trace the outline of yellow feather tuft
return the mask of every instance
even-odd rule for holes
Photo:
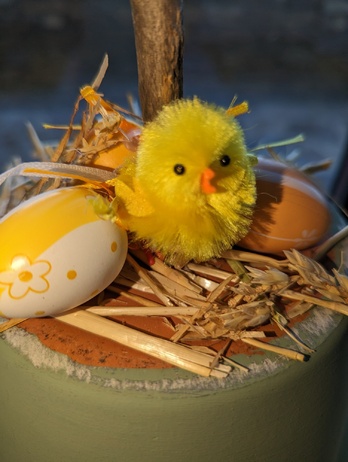
[[[249,107],[247,102],[245,101],[241,103],[235,106],[233,106],[233,105],[226,110],[227,114],[235,117],[246,113],[249,111]]]

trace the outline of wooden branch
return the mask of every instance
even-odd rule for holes
[[[130,0],[132,11],[137,59],[139,95],[143,116],[145,122],[152,120],[163,106],[174,100],[182,97],[183,89],[183,49],[182,0]]]

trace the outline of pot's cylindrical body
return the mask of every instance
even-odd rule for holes
[[[281,461],[334,462],[347,460],[347,367],[348,338],[346,320],[320,309],[299,327],[300,332],[317,350],[307,363],[284,360],[271,353],[238,359],[251,367],[248,375],[235,370],[227,380],[201,378],[177,369],[153,370],[123,370],[82,367],[73,363],[63,355],[49,351],[39,343],[36,337],[17,328],[8,331],[0,343],[0,450],[2,462],[59,462],[63,461],[106,462],[120,461],[125,462],[188,461],[213,462],[277,462]]]

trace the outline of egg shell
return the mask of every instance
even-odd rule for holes
[[[279,254],[284,250],[295,249],[301,250],[312,247],[318,243],[327,233],[331,219],[328,205],[324,196],[310,179],[299,171],[280,162],[260,158],[258,164],[255,168],[256,178],[257,197],[255,210],[251,227],[247,236],[237,244],[242,247],[257,252]]]
[[[126,232],[110,221],[101,219],[95,212],[92,201],[99,195],[85,187],[72,187],[46,192],[28,200],[14,209],[0,220],[0,237],[2,248],[0,255],[0,315],[11,318],[37,317],[57,314],[86,302],[106,288],[116,277],[122,268],[127,254],[128,244]]]
[[[89,165],[103,169],[109,170],[113,170],[119,167],[128,159],[133,157],[138,145],[139,139],[142,129],[140,126],[126,119],[122,119],[119,128],[119,132],[108,134],[108,141],[119,141],[116,145],[101,151],[92,160]],[[88,140],[89,142],[93,142],[94,138]],[[128,140],[124,141],[125,135]]]

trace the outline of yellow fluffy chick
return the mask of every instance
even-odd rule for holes
[[[118,222],[129,230],[134,239],[143,243],[152,251],[162,254],[167,263],[180,267],[191,260],[201,262],[220,255],[247,234],[250,223],[255,199],[255,180],[252,166],[255,162],[255,158],[247,153],[242,130],[236,120],[223,109],[201,102],[198,98],[191,100],[179,100],[165,107],[154,121],[147,124],[142,133],[136,157],[121,168],[117,177],[109,182],[115,187],[115,191]]]

